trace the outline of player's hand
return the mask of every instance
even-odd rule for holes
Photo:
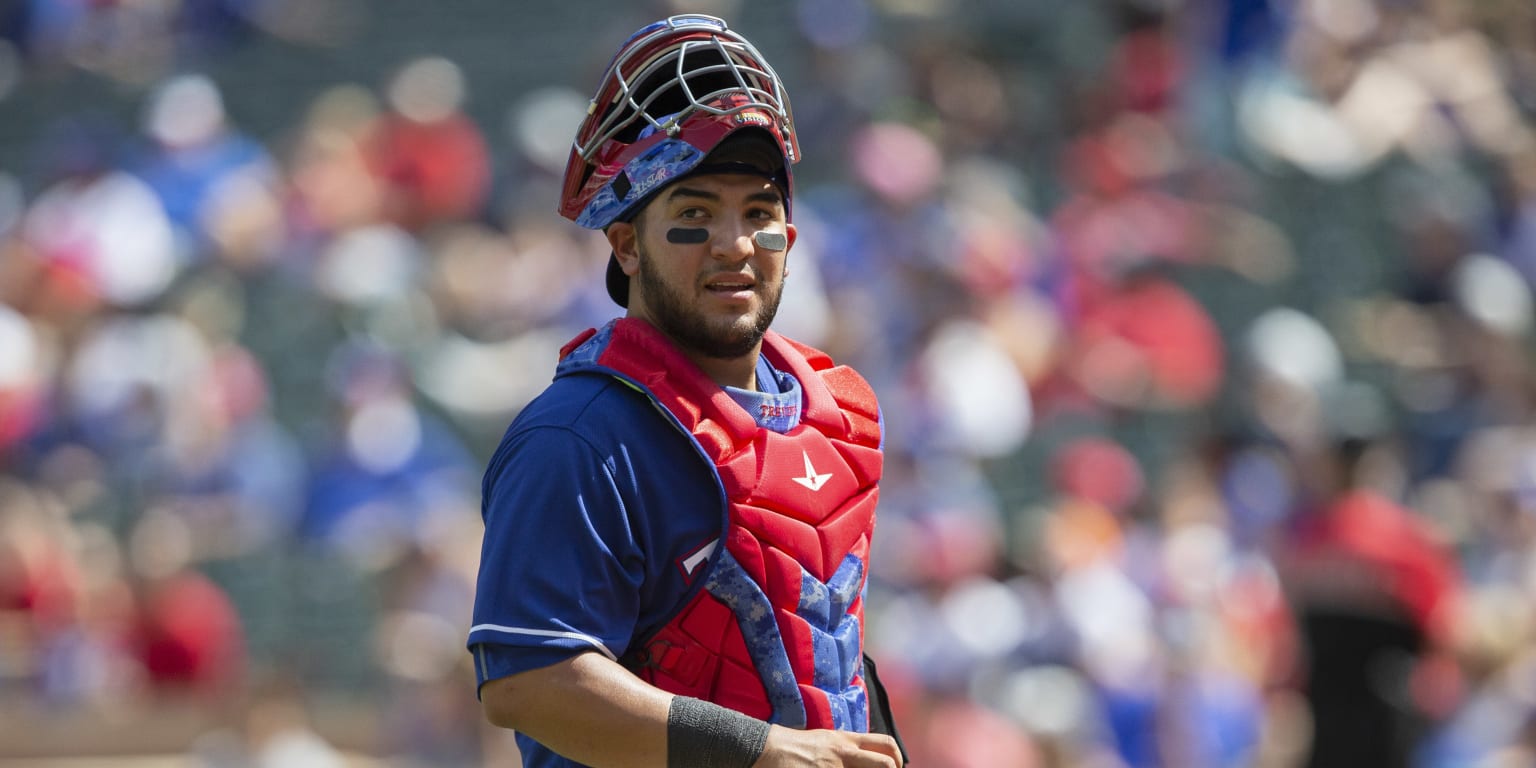
[[[900,768],[903,764],[899,748],[891,736],[830,730],[800,730],[772,725],[763,752],[753,768]]]

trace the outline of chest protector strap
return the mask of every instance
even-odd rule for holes
[[[596,332],[589,331],[567,345],[562,370],[577,368],[615,374],[642,388],[691,438],[714,467],[726,499],[724,534],[690,597],[666,625],[638,644],[624,659],[644,679],[669,692],[701,698],[767,721],[793,727],[868,731],[868,697],[863,676],[863,592],[882,465],[877,404],[871,387],[852,369],[834,365],[827,355],[769,331],[762,352],[776,369],[792,374],[802,386],[803,408],[800,424],[785,435],[765,429],[648,323],[623,318]]]

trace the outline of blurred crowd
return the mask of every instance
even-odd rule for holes
[[[880,394],[888,427],[886,480],[868,598],[868,635],[914,765],[950,768],[1496,767],[1536,763],[1536,373],[1532,369],[1536,234],[1536,7],[1523,0],[801,0],[773,14],[736,2],[616,5],[611,42],[652,17],[684,9],[723,14],[782,66],[807,159],[797,167],[794,263],[776,328],[860,369]],[[370,84],[338,80],[272,136],[254,136],[229,109],[209,64],[245,45],[366,46],[345,33],[369,7],[343,1],[193,0],[154,3],[35,1],[0,10],[0,97],[30,78],[103,77],[135,95],[133,119],[65,99],[25,147],[34,167],[0,170],[0,721],[25,713],[102,720],[189,707],[204,715],[176,746],[201,766],[344,765],[343,749],[404,765],[509,765],[515,748],[481,724],[464,642],[478,556],[480,471],[506,424],[547,382],[560,344],[619,312],[602,292],[605,242],[555,215],[560,174],[602,58],[528,93],[478,92],[451,50],[402,62]],[[504,126],[470,117],[469,99],[505,109]],[[505,28],[479,30],[518,45],[512,12]]]

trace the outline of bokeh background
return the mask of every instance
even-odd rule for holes
[[[869,637],[915,765],[938,767],[1530,766],[1536,757],[1536,382],[1532,370],[1532,286],[1536,274],[1536,7],[1527,0],[866,0],[512,3],[494,0],[9,0],[0,4],[0,766],[511,766],[519,762],[508,734],[482,726],[464,642],[478,554],[480,470],[507,423],[547,382],[560,344],[617,313],[602,291],[603,242],[553,213],[570,136],[606,60],[633,28],[678,9],[723,14],[767,54],[789,86],[806,160],[796,168],[799,239],[779,328],[857,366],[880,392],[888,425],[888,472],[868,604]]]

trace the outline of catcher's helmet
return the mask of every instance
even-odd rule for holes
[[[632,217],[653,193],[692,171],[727,137],[746,128],[763,132],[778,146],[783,164],[771,174],[789,198],[791,165],[799,159],[788,97],[778,76],[749,40],[728,29],[724,20],[704,15],[679,15],[642,27],[623,44],[606,71],[575,139],[564,175],[560,213],[585,228],[600,229]]]

